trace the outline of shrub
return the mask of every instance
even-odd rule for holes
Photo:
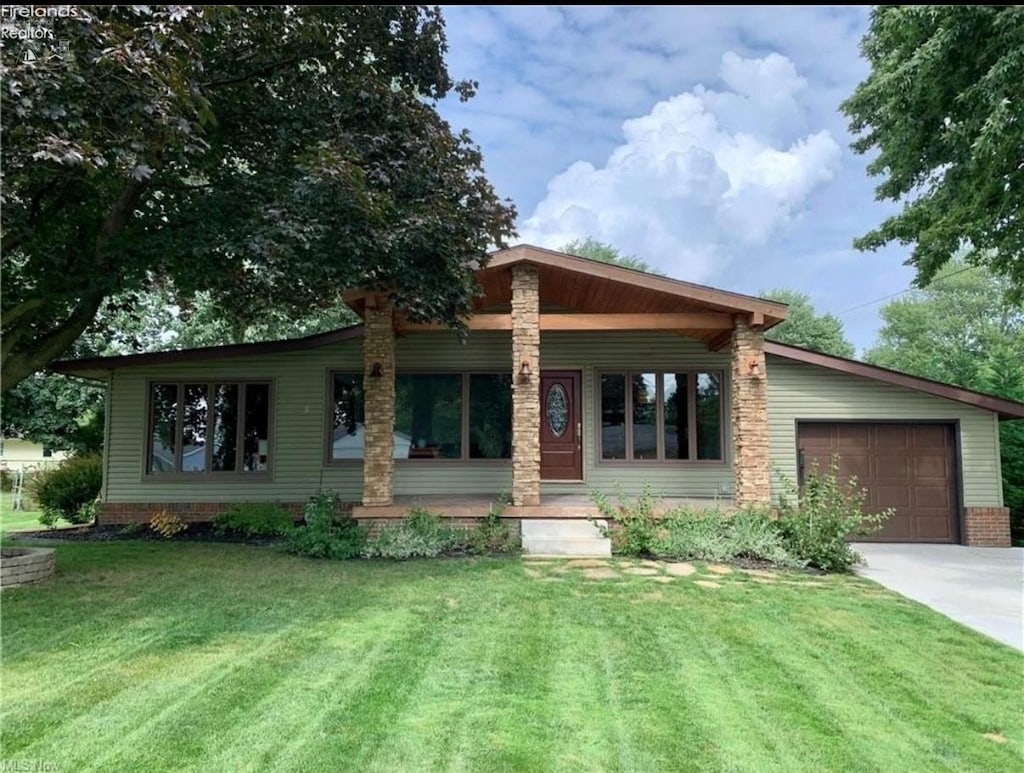
[[[342,500],[337,494],[330,492],[319,492],[305,505],[303,513],[305,526],[290,529],[284,549],[291,553],[317,558],[347,559],[360,556],[366,540],[365,532],[348,513],[338,513]]]
[[[507,522],[502,520],[500,516],[507,504],[507,499],[501,497],[497,506],[492,505],[487,515],[475,529],[468,530],[465,535],[466,549],[471,555],[505,554],[518,553],[521,549],[521,542],[518,536]]]
[[[143,525],[137,522],[130,522],[123,525],[119,530],[119,534],[124,537],[134,537],[139,535],[142,531]]]
[[[612,505],[603,492],[591,491],[590,496],[604,518],[617,524],[616,529],[604,528],[604,533],[612,539],[613,549],[618,554],[629,556],[638,556],[651,553],[659,525],[658,521],[655,517],[655,510],[662,499],[652,493],[649,485],[645,484],[641,494],[631,503],[619,489],[616,495],[618,505]]]
[[[803,487],[798,492],[791,481],[784,479],[786,494],[780,500],[778,526],[787,550],[793,555],[815,567],[828,572],[846,572],[863,559],[846,541],[851,537],[876,531],[893,513],[892,509],[873,514],[866,514],[862,508],[868,491],[857,487],[856,477],[850,477],[845,484],[839,477],[839,457],[834,455],[826,471],[820,471],[814,462],[807,471]]]
[[[214,530],[219,534],[233,533],[248,538],[265,538],[285,536],[290,533],[294,525],[291,515],[278,504],[253,502],[236,504],[227,511],[217,514],[213,520]]]
[[[32,478],[33,496],[43,512],[63,518],[73,523],[86,523],[93,517],[94,511],[87,507],[96,500],[102,486],[102,456],[93,454],[68,458],[55,467],[38,471]]]
[[[384,527],[376,536],[367,542],[363,551],[365,557],[376,558],[405,559],[416,557],[435,557],[447,551],[464,547],[467,540],[466,531],[444,525],[438,515],[422,508],[413,508],[408,518],[396,525]]]
[[[165,539],[170,539],[188,528],[188,524],[181,519],[176,513],[161,510],[152,518],[149,525],[151,529]]]
[[[711,508],[698,512],[685,507],[666,513],[651,551],[662,557],[684,560],[729,561],[739,559],[749,559],[766,561],[783,566],[799,566],[799,562],[788,553],[770,512],[764,509],[748,509],[729,514],[717,508]]]

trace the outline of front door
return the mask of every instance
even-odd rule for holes
[[[540,449],[541,455],[540,474],[541,480],[582,480],[582,425],[580,399],[581,375],[579,371],[542,371],[540,380],[541,426]]]

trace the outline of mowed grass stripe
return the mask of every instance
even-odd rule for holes
[[[823,584],[763,585],[737,573],[720,579],[721,589],[705,589],[684,578],[661,585],[649,579],[587,580],[577,571],[552,566],[531,579],[517,559],[387,562],[315,562],[244,546],[141,543],[61,546],[62,577],[3,597],[2,758],[54,760],[62,769],[213,770],[750,770],[1005,770],[1022,768],[1023,729],[1019,720],[1024,662],[1020,655],[857,578],[828,578]]]

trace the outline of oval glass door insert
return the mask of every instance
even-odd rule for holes
[[[549,430],[554,437],[561,437],[568,427],[569,419],[568,395],[563,385],[555,383],[549,388],[546,401],[546,419]]]

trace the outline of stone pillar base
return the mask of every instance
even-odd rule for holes
[[[1011,539],[1009,513],[1009,507],[964,507],[964,545],[979,547],[1011,547]]]

